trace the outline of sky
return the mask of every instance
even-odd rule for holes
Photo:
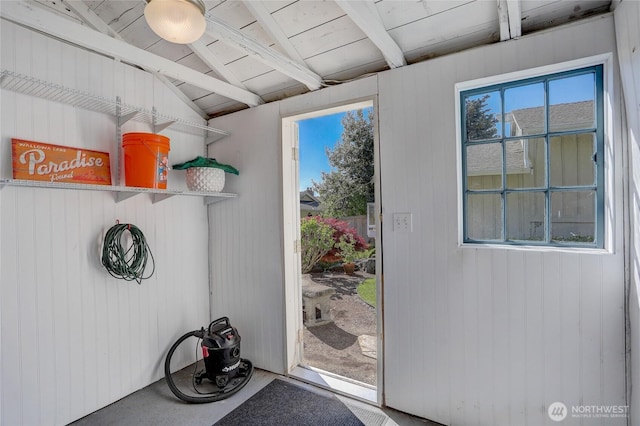
[[[592,73],[588,74],[584,74],[557,79],[549,81],[549,104],[552,105],[566,103],[570,103],[595,99],[595,75]],[[515,87],[505,90],[504,108],[506,112],[524,108],[539,107],[544,105],[545,92],[543,83],[539,82]],[[499,91],[487,92],[490,95],[486,104],[489,108],[491,113],[499,115],[501,111],[501,100]],[[473,99],[482,97],[486,93],[483,93],[469,97]],[[508,124],[507,123],[505,130],[508,135]]]
[[[326,148],[333,148],[340,139],[343,129],[341,122],[345,112],[299,121],[299,148],[300,170],[300,191],[303,191],[312,185],[311,180],[321,182],[321,171],[330,172],[330,168],[325,151]]]
[[[550,82],[549,93],[549,98],[550,104],[555,104],[575,102],[594,99],[594,78],[593,74],[585,74],[561,79]],[[505,90],[505,108],[507,111],[524,108],[542,106],[544,102],[544,88],[542,83],[536,83]],[[492,92],[488,104],[493,111],[500,112],[500,98],[498,92]]]

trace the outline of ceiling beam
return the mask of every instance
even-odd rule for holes
[[[65,5],[70,9],[83,21],[88,25],[100,32],[118,40],[124,41],[120,35],[105,22],[81,0],[66,0]],[[204,119],[209,119],[208,114],[197,105],[167,78],[163,75],[153,70],[145,69],[145,71],[152,73],[158,80],[168,88],[182,101]]]
[[[522,21],[520,0],[497,0],[497,5],[500,30],[500,40],[505,41],[511,39],[520,37],[522,34],[522,28],[521,23]]]
[[[64,3],[68,8],[84,22],[96,30],[113,38],[122,40],[119,34],[114,30],[81,0],[66,0]]]
[[[336,0],[336,2],[350,18],[367,36],[382,53],[391,69],[403,66],[407,64],[403,53],[401,49],[388,33],[373,1],[373,0],[358,1],[348,0]]]
[[[282,49],[286,52],[289,57],[301,65],[306,66],[305,61],[293,45],[280,26],[273,17],[266,7],[264,2],[261,2],[253,0],[243,0],[243,3],[256,19],[260,25]]]
[[[507,0],[497,0],[497,6],[499,22],[500,32],[500,41],[505,41],[510,39],[509,24],[509,18]]]
[[[507,0],[509,21],[509,29],[511,38],[519,38],[522,34],[522,25],[521,7],[520,0]]]
[[[273,49],[263,45],[227,24],[223,21],[211,14],[206,14],[205,17],[207,21],[207,32],[214,37],[235,47],[257,60],[304,84],[311,90],[319,89],[323,84],[322,78],[312,71]]]
[[[232,72],[231,72],[221,60],[209,50],[206,44],[199,39],[188,45],[196,55],[210,68],[216,72],[228,82],[235,86],[243,89],[247,89],[240,79]]]
[[[151,69],[162,74],[248,105],[255,106],[262,103],[261,97],[249,91],[241,89],[228,83],[209,76],[177,63],[128,44],[46,11],[34,5],[22,2],[4,2],[0,3],[0,18],[22,25],[99,53],[134,64],[146,69]]]

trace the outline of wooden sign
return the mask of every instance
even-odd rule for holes
[[[108,153],[75,148],[18,139],[12,139],[12,156],[13,178],[17,179],[58,182],[105,185],[111,185],[110,162]]]

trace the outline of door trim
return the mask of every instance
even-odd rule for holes
[[[378,108],[377,95],[307,112],[281,117],[282,143],[283,227],[284,291],[285,297],[284,321],[285,333],[285,370],[287,374],[306,382],[370,403],[381,406],[384,402],[384,360],[383,331],[384,317],[382,259],[381,207]],[[301,366],[303,335],[301,280],[300,266],[301,262],[301,254],[296,251],[296,243],[300,238],[299,185],[299,162],[296,154],[298,149],[297,130],[297,121],[359,109],[373,107],[374,143],[374,159],[376,230],[375,244],[376,248],[377,328],[377,386],[372,387],[313,368]]]

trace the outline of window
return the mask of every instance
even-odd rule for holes
[[[465,243],[485,243],[603,247],[604,209],[604,174],[603,160],[604,142],[602,65],[469,90],[461,92],[463,200],[463,237]]]

